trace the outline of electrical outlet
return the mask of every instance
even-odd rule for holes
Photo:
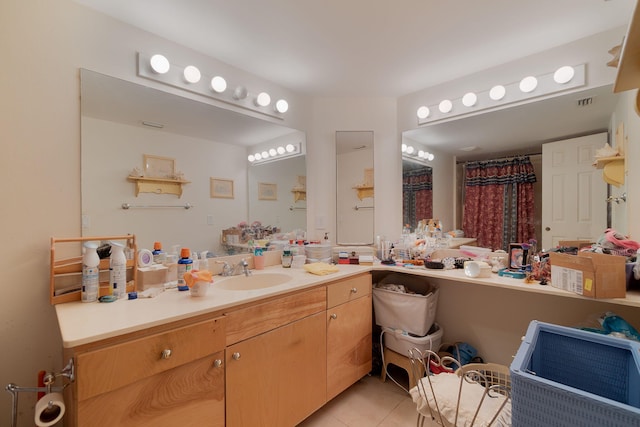
[[[86,214],[83,214],[81,217],[81,224],[82,228],[89,228],[90,226],[90,216]]]
[[[211,225],[210,226],[214,224],[214,216],[212,215],[207,215],[207,225]]]

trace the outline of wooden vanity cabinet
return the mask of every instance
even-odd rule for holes
[[[326,317],[327,339],[327,401],[333,398],[371,371],[372,365],[372,301],[371,297],[372,277],[367,273],[327,285],[327,306]]]
[[[324,286],[312,290],[278,298],[270,301],[227,313],[229,332],[225,358],[227,387],[226,391],[227,427],[250,426],[295,426],[326,402],[326,337],[325,320],[326,296]],[[254,331],[250,338],[247,331]]]
[[[72,351],[76,366],[76,381],[67,391],[67,402],[72,402],[65,416],[65,425],[98,427],[105,426],[137,427],[188,426],[225,426],[225,379],[224,370],[225,318],[217,318],[175,328],[164,332],[144,336],[138,335],[126,340],[116,339],[101,347],[92,346],[89,351]]]

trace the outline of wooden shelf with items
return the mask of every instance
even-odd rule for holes
[[[50,259],[50,303],[53,305],[68,302],[81,300],[82,272],[82,255],[64,258],[57,258],[62,254],[82,252],[82,243],[90,241],[95,242],[124,241],[125,247],[133,256],[127,258],[127,292],[134,291],[137,278],[137,249],[135,235],[124,235],[122,236],[100,236],[69,238],[51,238]],[[100,260],[100,296],[107,295],[109,291],[109,258]],[[61,244],[65,244],[65,248],[61,249]],[[70,246],[75,243],[75,247]]]
[[[137,197],[140,193],[171,194],[181,197],[182,193],[182,186],[191,182],[189,181],[176,179],[140,177],[129,176],[128,179],[136,184],[135,196]]]

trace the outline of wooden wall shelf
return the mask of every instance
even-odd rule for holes
[[[306,190],[294,189],[292,189],[291,192],[293,193],[294,197],[294,203],[300,201],[305,201],[306,199]]]
[[[618,65],[618,70],[614,86],[614,93],[640,88],[640,2],[635,7],[623,44]]]
[[[357,191],[357,196],[359,200],[364,200],[362,199],[370,197],[373,198],[374,196],[374,187],[372,186],[354,186],[356,187],[352,187]]]
[[[129,176],[128,179],[136,184],[136,188],[135,192],[136,198],[141,193],[170,194],[174,194],[181,198],[182,192],[182,186],[191,182],[189,181],[172,179],[160,178],[136,177]]]

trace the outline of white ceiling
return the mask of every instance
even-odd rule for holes
[[[316,96],[398,97],[580,39],[597,33],[627,25],[635,3],[631,0],[459,0],[455,1],[415,0],[146,0],[75,0],[80,3],[155,34],[196,50],[300,93]],[[528,135],[527,132],[541,131],[539,120],[529,126],[524,119],[532,114],[520,112],[516,127],[509,129],[515,122],[494,113],[494,121],[482,127],[483,135],[487,135],[486,152],[498,152],[506,146],[496,143],[495,130],[511,135],[517,131],[519,140],[530,142],[553,138],[550,131]],[[411,137],[449,151],[472,144],[459,141],[467,134],[478,136],[478,129],[458,124],[445,131],[439,128]],[[606,130],[608,116],[601,111],[585,116],[583,109],[573,127],[561,128],[554,125],[555,137],[589,132],[583,124]],[[601,93],[592,107],[610,108],[609,93]]]

